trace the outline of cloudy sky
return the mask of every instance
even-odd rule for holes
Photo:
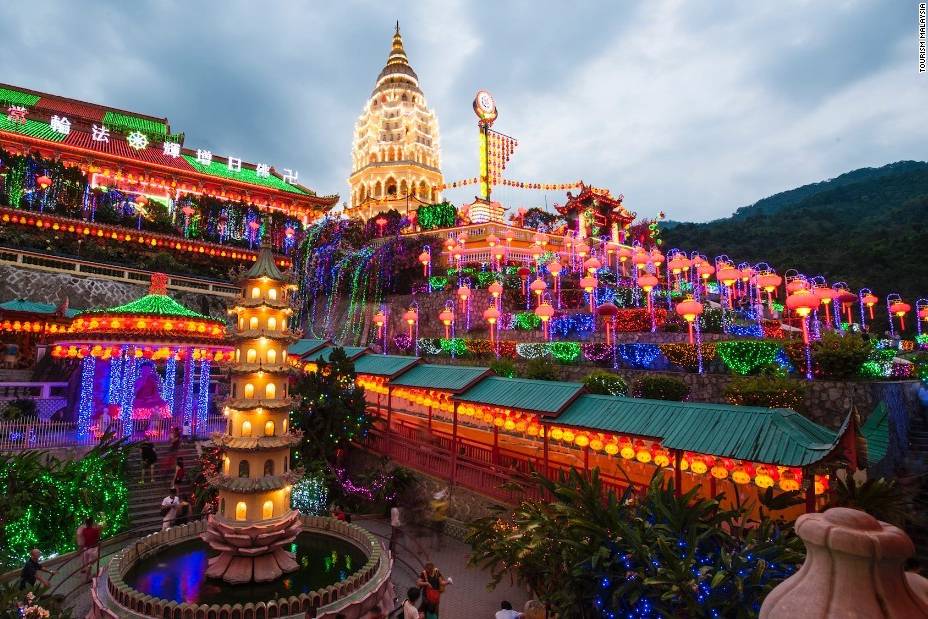
[[[6,10],[0,25],[0,81],[168,118],[173,130],[186,132],[186,145],[299,170],[300,181],[321,192],[346,195],[353,125],[387,57],[394,21],[399,18],[408,55],[440,123],[444,173],[447,181],[476,175],[476,134],[471,102],[476,89],[492,91],[501,112],[496,128],[521,142],[506,173],[512,179],[552,183],[580,179],[625,195],[627,206],[645,216],[664,210],[672,219],[701,221],[720,217],[769,194],[851,170],[906,159],[924,160],[928,139],[928,74],[917,74],[917,1],[743,2],[652,1],[643,2],[357,2],[312,3],[291,1],[59,2],[37,0],[18,10]],[[563,201],[563,194],[501,190],[496,195],[513,207]],[[456,201],[472,198],[473,188],[447,194]]]

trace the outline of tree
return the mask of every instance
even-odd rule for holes
[[[628,489],[620,495],[604,491],[597,468],[588,475],[573,470],[560,482],[534,476],[548,499],[524,502],[510,514],[501,513],[478,520],[469,529],[467,541],[474,548],[469,562],[490,570],[493,586],[508,574],[554,608],[560,618],[621,616],[726,617],[755,617],[761,601],[773,587],[794,572],[803,559],[801,540],[788,528],[783,528],[762,513],[761,520],[746,527],[750,505],[728,510],[721,508],[722,495],[709,499],[700,496],[698,487],[678,496],[672,484],[659,470],[645,489]],[[768,509],[782,509],[799,501],[797,492],[763,496],[762,501]]]
[[[564,223],[563,219],[560,215],[543,210],[537,207],[532,207],[526,211],[523,220],[523,225],[528,228],[537,229],[535,230],[543,229],[549,231],[559,224]]]
[[[306,373],[298,381],[293,392],[300,400],[291,414],[291,427],[304,432],[298,452],[299,464],[308,468],[315,462],[334,462],[336,451],[345,447],[353,440],[364,436],[372,423],[366,411],[363,388],[356,386],[353,362],[348,359],[343,348],[338,347],[331,353],[328,363],[319,363],[318,371]]]

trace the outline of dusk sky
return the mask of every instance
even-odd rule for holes
[[[298,170],[300,182],[323,194],[339,193],[346,200],[353,126],[387,57],[395,20],[399,19],[409,59],[440,125],[444,176],[449,181],[476,175],[477,136],[471,102],[478,88],[491,91],[501,112],[495,128],[520,140],[505,176],[519,180],[554,183],[580,179],[625,195],[627,208],[647,217],[663,209],[671,219],[700,221],[721,217],[764,196],[858,168],[907,159],[924,160],[928,141],[928,74],[917,73],[917,1],[858,1],[832,2],[494,2],[308,3],[286,2],[33,2],[5,12],[0,25],[0,82],[169,118],[173,130],[186,132],[186,145]],[[500,189],[495,195],[512,208],[563,201],[563,194]],[[476,190],[472,188],[446,193],[452,201],[471,200]]]

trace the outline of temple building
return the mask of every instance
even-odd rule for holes
[[[289,281],[275,265],[269,244],[264,244],[253,267],[242,276],[242,295],[230,311],[237,317],[232,339],[235,343],[235,361],[231,369],[231,397],[227,400],[228,432],[214,439],[225,451],[222,473],[211,481],[219,488],[220,512],[211,517],[203,539],[220,554],[211,559],[207,575],[234,583],[273,581],[284,573],[296,570],[298,566],[284,546],[293,542],[300,529],[299,513],[291,508],[290,495],[292,486],[301,476],[301,472],[289,469],[291,446],[299,442],[299,435],[288,430],[288,420],[293,401],[288,392],[290,371],[286,358],[287,346],[300,337],[289,325]]]
[[[386,64],[378,77],[373,91],[356,124],[352,150],[352,173],[348,180],[350,187],[350,204],[346,214],[367,219],[380,212],[395,209],[403,214],[415,214],[420,204],[430,204],[441,200],[440,187],[443,181],[440,165],[439,127],[436,115],[428,105],[419,84],[417,74],[409,64],[397,22],[390,53]]]

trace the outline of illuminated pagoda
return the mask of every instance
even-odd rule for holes
[[[439,187],[444,183],[440,167],[439,127],[436,115],[428,105],[419,85],[418,76],[409,63],[397,21],[389,57],[356,124],[352,150],[352,172],[348,180],[350,187],[350,204],[346,214],[369,219],[378,213],[394,209],[404,215],[414,214],[421,205],[441,201]]]
[[[304,227],[338,202],[338,196],[321,196],[299,183],[299,172],[262,163],[250,163],[235,154],[221,156],[205,149],[184,147],[184,134],[173,130],[167,118],[151,116],[0,83],[0,221],[66,237],[73,235],[88,242],[104,244],[130,244],[142,251],[173,251],[195,259],[199,254],[207,261],[253,262],[263,239],[272,242],[279,266],[289,267],[289,255],[302,236]]]
[[[213,440],[225,451],[223,471],[210,481],[219,488],[220,512],[211,517],[203,539],[220,554],[210,559],[207,575],[233,583],[270,581],[299,567],[283,546],[294,541],[301,528],[298,511],[291,509],[290,495],[292,486],[301,476],[301,471],[290,470],[290,448],[300,440],[300,434],[288,430],[288,418],[294,403],[288,392],[290,371],[287,361],[287,347],[300,337],[290,326],[289,292],[292,286],[275,264],[269,245],[264,244],[256,262],[241,278],[242,294],[230,311],[237,318],[232,337],[235,347],[235,361],[231,368],[231,396],[226,402],[225,413],[228,417],[227,431]]]
[[[80,360],[81,388],[78,409],[78,438],[89,440],[108,429],[124,437],[166,435],[170,427],[189,424],[195,433],[205,433],[209,406],[209,383],[212,364],[232,360],[231,348],[225,343],[225,325],[223,321],[190,310],[166,294],[167,275],[157,273],[152,275],[149,294],[129,303],[111,308],[82,311],[76,314],[66,332],[57,334],[50,354],[55,358]]]
[[[568,230],[572,231],[580,238],[595,236],[601,238],[610,238],[618,243],[624,241],[624,229],[634,221],[636,214],[627,210],[622,204],[623,196],[613,196],[607,191],[583,184],[577,196],[567,191],[567,201],[563,206],[555,204],[555,210],[566,218]]]

